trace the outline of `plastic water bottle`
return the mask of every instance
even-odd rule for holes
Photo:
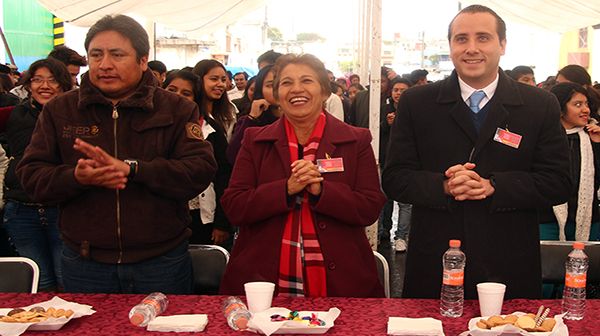
[[[450,248],[443,254],[443,278],[441,291],[440,308],[441,315],[449,317],[459,317],[463,315],[464,292],[464,272],[466,257],[464,253],[460,250],[461,240],[450,240],[449,243]]]
[[[155,292],[150,294],[143,300],[137,305],[132,308],[129,314],[129,318],[131,323],[137,326],[144,327],[152,320],[158,315],[164,312],[167,308],[168,304],[168,299],[163,293]]]
[[[243,330],[247,329],[247,325],[249,320],[250,320],[251,314],[248,310],[247,307],[240,298],[232,296],[225,298],[223,305],[223,312],[228,324],[232,329],[237,330]]]
[[[576,320],[580,320],[584,317],[586,293],[586,279],[588,267],[588,258],[584,251],[584,243],[580,242],[575,242],[573,245],[573,249],[569,254],[565,266],[566,275],[565,276],[565,285],[563,293],[562,308],[563,313],[566,313],[564,319]]]

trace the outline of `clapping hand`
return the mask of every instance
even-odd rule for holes
[[[293,195],[298,193],[305,189],[314,196],[321,194],[321,183],[323,178],[318,170],[317,166],[310,161],[306,160],[297,160],[291,164],[292,173],[287,182],[288,192],[289,195]]]
[[[79,159],[75,168],[74,176],[78,182],[84,185],[90,185],[114,189],[124,189],[127,182],[127,176],[129,172],[129,167],[126,163],[111,156],[99,147],[91,145],[80,139],[76,139],[73,148],[88,157]]]

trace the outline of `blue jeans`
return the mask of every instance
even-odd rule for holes
[[[192,294],[192,266],[191,259],[188,249],[188,242],[185,241],[176,247],[163,255],[136,263],[128,264],[106,264],[83,258],[80,254],[65,245],[62,252],[62,258],[63,278],[66,292],[83,293],[120,293],[147,294],[153,292],[162,292],[168,294]]]
[[[407,240],[408,235],[410,227],[411,216],[412,212],[412,205],[404,203],[398,203],[399,207],[398,225],[395,233],[394,240],[400,239]]]
[[[62,244],[57,223],[58,211],[57,207],[36,206],[8,200],[6,203],[4,211],[4,224],[7,231],[20,256],[26,257],[35,261],[38,265],[40,269],[40,274],[39,289],[54,289],[58,286],[62,287],[62,281],[60,263],[60,256],[62,248]]]

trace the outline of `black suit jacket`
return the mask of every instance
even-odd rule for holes
[[[413,205],[403,296],[408,297],[439,298],[442,274],[442,257],[450,239],[460,239],[467,258],[465,274],[465,294],[467,298],[476,298],[476,283],[488,281],[502,282],[507,285],[506,297],[536,298],[541,295],[541,273],[539,245],[539,233],[536,208],[566,202],[571,186],[569,171],[569,156],[565,133],[559,121],[559,106],[553,95],[540,89],[517,83],[499,71],[499,82],[495,93],[486,106],[488,113],[478,134],[475,129],[470,110],[462,99],[456,72],[443,81],[407,90],[399,102],[398,115],[392,127],[386,165],[382,177],[383,187],[389,198]],[[476,164],[475,171],[484,178],[492,177],[496,184],[495,193],[487,199],[478,201],[456,201],[443,192],[444,171],[451,166],[471,162]],[[523,137],[517,149],[492,140],[498,128],[506,129]]]

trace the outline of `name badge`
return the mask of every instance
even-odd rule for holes
[[[516,149],[518,149],[519,146],[522,138],[522,136],[500,128],[497,128],[494,138],[494,141],[507,145]]]
[[[341,158],[336,158],[318,159],[317,162],[317,167],[319,171],[319,172],[323,173],[338,172],[343,172],[344,170],[343,158],[339,157]]]

